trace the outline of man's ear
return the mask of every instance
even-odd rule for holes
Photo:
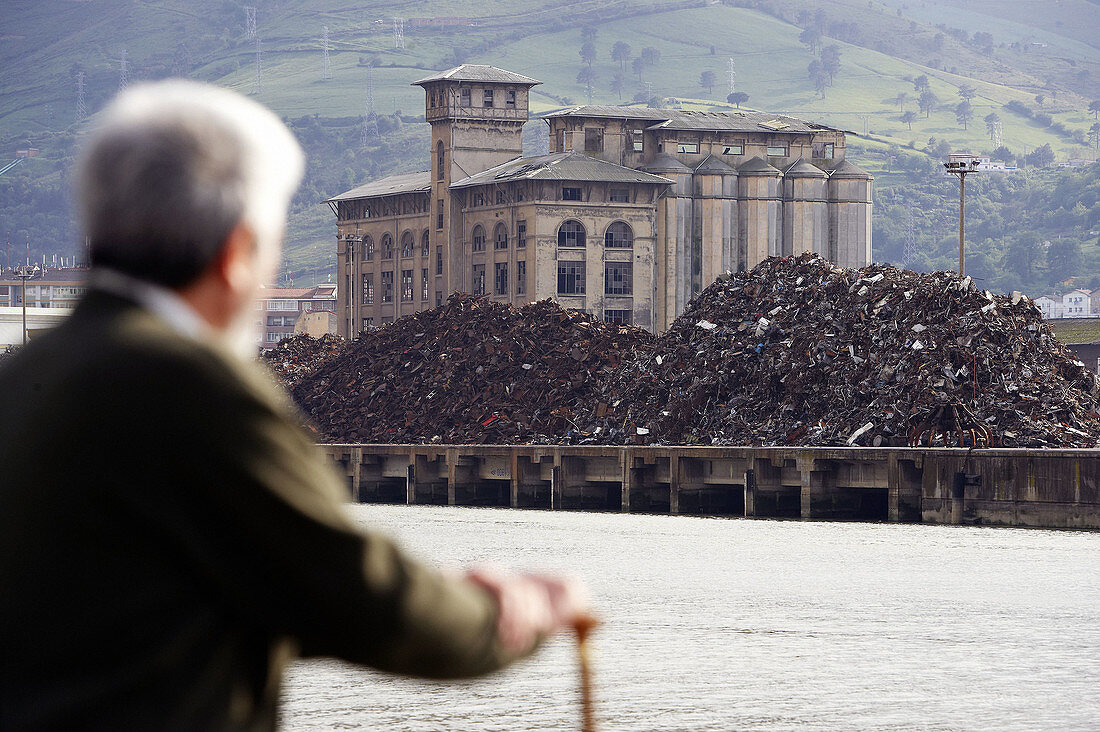
[[[256,282],[256,238],[250,227],[242,222],[234,226],[228,234],[215,262],[217,274],[222,283],[235,293],[253,289]]]

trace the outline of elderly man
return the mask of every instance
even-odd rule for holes
[[[584,610],[573,587],[558,579],[476,572],[450,579],[407,558],[389,539],[355,529],[341,506],[342,490],[280,396],[244,355],[255,349],[251,327],[258,285],[274,273],[288,204],[301,178],[303,155],[288,131],[271,112],[231,92],[183,81],[133,87],[109,106],[79,163],[78,196],[93,263],[89,293],[66,322],[3,363],[0,380],[0,728],[273,728],[280,680],[287,662],[297,656],[332,656],[394,672],[436,678],[468,677],[493,671],[531,652],[539,640]]]

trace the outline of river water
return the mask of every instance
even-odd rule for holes
[[[586,580],[604,624],[593,639],[597,705],[601,730],[1095,730],[1100,728],[1100,533],[934,526],[753,520],[416,506],[352,506],[358,521],[398,536],[413,552],[430,561],[491,562],[518,568],[567,570]],[[460,730],[555,730],[579,728],[574,647],[569,638],[556,638],[535,658],[487,679],[453,685],[391,678],[332,661],[305,661],[292,668],[283,698],[283,729]]]

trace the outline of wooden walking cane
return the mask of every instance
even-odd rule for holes
[[[587,640],[592,630],[599,625],[599,621],[591,615],[582,615],[575,619],[573,625],[577,639],[577,648],[579,665],[582,714],[582,732],[595,732],[596,728],[594,706],[592,694],[592,683],[590,657]]]

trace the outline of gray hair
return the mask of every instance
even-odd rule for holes
[[[77,170],[77,193],[84,231],[89,238],[92,265],[108,267],[168,287],[183,287],[196,279],[216,257],[231,230],[241,222],[251,228],[261,247],[277,252],[290,200],[302,178],[304,156],[292,134],[271,111],[233,92],[205,84],[174,80],[129,87],[110,104],[81,154]]]

